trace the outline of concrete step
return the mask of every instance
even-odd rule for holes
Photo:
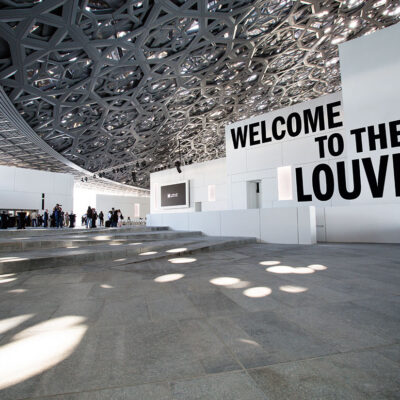
[[[129,264],[155,259],[169,257],[175,257],[200,251],[207,251],[219,249],[236,247],[244,244],[257,242],[255,238],[233,238],[197,236],[190,237],[186,232],[186,237],[173,240],[162,240],[124,244],[116,243],[102,244],[70,249],[41,249],[33,251],[29,251],[13,253],[6,256],[3,253],[0,258],[0,273],[12,273],[47,268],[54,268],[62,266],[76,265],[80,265],[91,262],[102,262],[106,260],[115,260],[120,268],[124,266],[119,263],[126,261]],[[130,269],[127,264],[126,268]]]
[[[79,247],[103,244],[121,244],[135,242],[162,240],[168,239],[169,240],[189,236],[200,236],[203,234],[199,231],[192,231],[188,232],[167,230],[136,232],[138,231],[128,232],[117,230],[111,232],[109,231],[98,234],[86,234],[86,231],[79,234],[47,236],[26,236],[23,238],[16,238],[0,239],[0,254],[6,252],[17,252],[37,250],[41,249],[60,248],[68,248]]]
[[[190,244],[183,250],[172,253],[163,253],[162,251],[155,254],[133,257],[128,260],[116,260],[116,266],[111,268],[123,271],[137,271],[137,265],[146,261],[150,261],[167,258],[175,259],[184,258],[184,256],[192,255],[198,253],[203,252],[223,250],[235,248],[248,244],[257,243],[257,239],[249,237],[208,237],[208,240],[202,243],[194,243]],[[190,262],[192,261],[181,260],[185,262]]]
[[[28,228],[24,230],[19,230],[12,228],[13,229],[0,230],[0,239],[14,238],[33,237],[40,236],[38,237],[46,236],[80,234],[95,235],[106,233],[110,234],[112,232],[140,232],[163,231],[167,231],[171,229],[168,227],[159,227],[137,226],[126,226],[119,228],[108,228],[100,227],[91,229],[81,228],[59,228],[61,229],[53,228]]]

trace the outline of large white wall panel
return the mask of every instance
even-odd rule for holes
[[[252,210],[243,210],[221,211],[221,236],[232,236],[255,237],[260,238],[260,224],[259,209],[254,209]]]
[[[326,228],[327,242],[345,242],[400,243],[400,204],[392,205],[365,205],[342,207],[325,207]]]
[[[347,130],[392,120],[399,119],[399,104],[400,82],[399,76],[400,66],[400,53],[399,49],[400,37],[400,22],[390,27],[377,31],[372,34],[343,43],[339,45],[341,77],[342,81],[343,100],[345,109],[345,126]]]
[[[14,191],[15,183],[15,169],[17,168],[11,167],[4,167],[0,166],[0,191]]]
[[[182,230],[186,231],[189,230],[189,213],[175,213],[167,214],[167,213],[163,215],[163,224],[164,226],[168,226],[176,230]]]
[[[74,179],[72,175],[12,167],[0,166],[0,208],[11,209],[25,209],[32,210],[36,209],[41,210],[42,196],[43,192],[45,195],[45,208],[50,210],[58,203],[63,205],[64,210],[70,212],[73,206],[73,187]]]
[[[299,219],[297,206],[292,208],[279,208],[244,210],[236,210],[209,212],[204,212],[172,213],[152,214],[147,217],[147,224],[150,226],[168,226],[173,229],[178,230],[183,230],[200,231],[211,236],[219,236],[254,237],[264,242],[276,243],[303,244],[310,244],[315,243],[315,212],[312,207],[304,207],[302,214]]]
[[[221,236],[221,212],[195,212],[189,214],[189,229],[192,231],[200,230],[202,232],[207,235],[214,236]]]
[[[298,243],[298,229],[297,210],[296,206],[291,208],[277,208],[261,209],[260,214],[261,240],[265,242],[276,243],[285,243],[289,244],[294,243]]]
[[[148,214],[150,210],[150,198],[148,197],[122,196],[101,194],[100,194],[96,194],[96,204],[94,205],[98,213],[103,210],[105,217],[110,209],[120,209],[125,221],[130,217],[132,221],[135,214],[134,208],[136,203],[140,205],[140,217],[144,218]]]
[[[282,165],[282,146],[279,142],[278,144],[274,144],[257,147],[246,152],[247,162],[247,172],[265,170],[268,164],[268,168],[272,168],[277,167]]]

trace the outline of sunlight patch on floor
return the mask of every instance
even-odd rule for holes
[[[0,390],[22,382],[51,368],[63,361],[73,353],[83,338],[88,328],[84,323],[87,319],[77,316],[64,316],[37,325],[33,327],[29,328],[14,336],[11,342],[0,346]]]
[[[196,258],[192,258],[186,257],[188,258],[183,257],[181,258],[177,258],[169,259],[168,261],[175,264],[186,263],[191,263],[197,261],[197,259]]]
[[[271,294],[272,290],[270,288],[266,287],[254,287],[244,290],[243,293],[244,295],[251,298],[258,298],[265,297]]]
[[[168,274],[156,277],[154,280],[155,282],[162,283],[170,282],[178,280],[184,277],[184,274],[176,273],[174,274]]]
[[[308,288],[299,286],[289,285],[284,285],[279,287],[280,290],[287,293],[300,293],[304,292],[308,290]]]
[[[34,316],[34,314],[23,314],[25,315],[21,315],[1,320],[0,321],[0,334],[3,334],[8,331],[20,325],[21,324]]]

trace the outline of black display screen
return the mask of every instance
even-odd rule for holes
[[[173,184],[165,186],[161,186],[161,207],[185,206],[186,206],[186,183]]]

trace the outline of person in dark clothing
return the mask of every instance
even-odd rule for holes
[[[17,229],[25,229],[25,223],[26,213],[24,212],[19,212],[17,213],[18,217],[18,221],[17,219],[18,224]]]
[[[100,226],[104,226],[104,215],[102,211],[100,211],[99,216],[98,215],[100,222]]]
[[[92,208],[92,228],[96,228],[97,227],[96,224],[97,218],[98,216],[96,211],[95,208]]]
[[[52,214],[50,216],[50,227],[52,227],[52,228],[56,226],[55,219],[55,208],[53,208]]]
[[[3,229],[7,229],[8,227],[8,221],[9,219],[7,214],[4,210],[0,216],[0,228]]]
[[[87,220],[86,224],[87,228],[91,228],[92,224],[92,219],[93,215],[92,210],[90,206],[88,206],[87,213]]]
[[[56,206],[54,210],[54,212],[55,224],[56,228],[63,227],[59,224],[61,224],[61,209],[59,204],[56,204]]]
[[[113,208],[112,209],[112,227],[117,227],[118,221],[118,211]]]
[[[65,216],[64,212],[60,206],[59,211],[59,227],[62,228],[63,228],[64,224],[64,216]]]
[[[48,228],[46,227],[48,227],[48,223],[49,215],[48,210],[46,209],[43,216],[44,223],[44,227]]]
[[[70,223],[70,228],[74,228],[75,226],[76,215],[72,213],[72,210],[70,214],[69,213]]]

